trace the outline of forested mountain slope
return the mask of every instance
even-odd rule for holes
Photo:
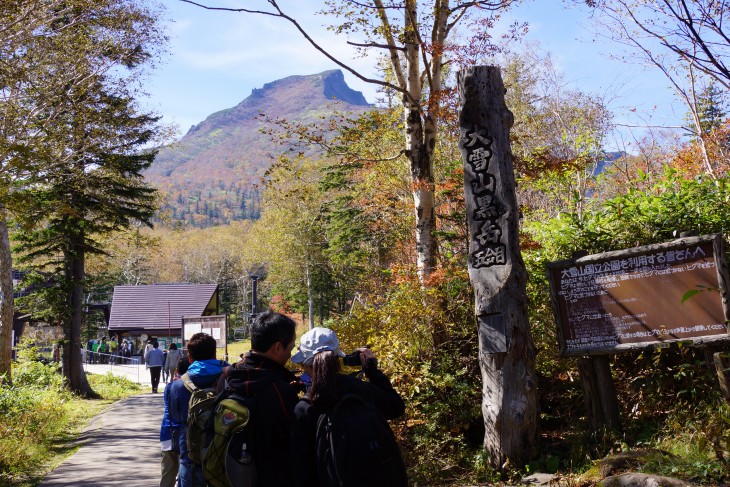
[[[265,84],[262,89],[254,89],[250,96],[234,107],[214,113],[188,131],[179,141],[161,150],[152,166],[146,173],[147,180],[163,192],[164,200],[162,210],[174,222],[184,221],[194,226],[203,227],[259,216],[259,193],[256,185],[284,147],[273,142],[270,136],[261,132],[266,125],[261,115],[306,124],[322,123],[321,117],[336,112],[361,112],[371,108],[362,94],[348,87],[340,70],[332,70],[310,76],[293,76]]]

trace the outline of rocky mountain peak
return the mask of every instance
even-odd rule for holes
[[[336,112],[364,112],[370,108],[362,93],[351,89],[346,83],[341,70],[331,70],[306,76],[292,76],[271,82],[253,90],[250,95],[235,106],[211,114],[203,121],[195,125],[177,142],[161,150],[152,166],[145,174],[148,181],[162,190],[166,197],[164,208],[174,220],[184,220],[197,226],[218,224],[257,216],[249,211],[255,199],[256,185],[282,149],[261,132],[265,124],[260,115],[302,123],[319,123],[321,116]]]

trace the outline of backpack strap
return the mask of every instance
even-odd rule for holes
[[[188,391],[192,393],[196,390],[199,388],[194,384],[194,383],[186,371],[180,378],[182,380],[184,385]]]

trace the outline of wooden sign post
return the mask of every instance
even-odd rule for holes
[[[531,338],[527,313],[526,270],[520,253],[518,231],[519,216],[516,201],[514,172],[509,141],[509,130],[513,123],[513,116],[505,104],[505,90],[498,67],[482,66],[465,69],[458,73],[460,101],[460,147],[464,164],[464,186],[469,232],[469,275],[475,294],[475,310],[479,336],[479,357],[483,383],[482,408],[485,425],[484,447],[490,454],[490,463],[500,469],[508,459],[513,466],[524,465],[529,459],[530,451],[536,440],[537,422],[537,383],[534,370],[534,346]]]
[[[562,356],[589,355],[601,355],[677,342],[690,343],[695,346],[729,343],[727,322],[730,313],[728,309],[727,271],[722,238],[719,234],[697,237],[688,237],[669,242],[603,253],[548,264],[548,273]]]

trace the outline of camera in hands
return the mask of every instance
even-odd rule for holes
[[[360,358],[361,351],[356,350],[356,351],[346,355],[343,358],[343,364],[347,366],[352,366],[356,367],[362,365]],[[377,368],[377,358],[369,358],[366,360],[366,364],[364,368],[370,369],[371,368]]]

